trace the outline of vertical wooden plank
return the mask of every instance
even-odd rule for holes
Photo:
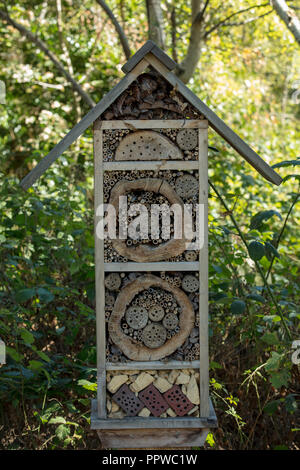
[[[200,296],[199,303],[199,313],[200,317],[199,326],[200,352],[200,417],[209,417],[209,365],[208,332],[208,157],[208,129],[199,129],[199,203],[202,214],[200,221],[203,225],[202,233],[204,237],[203,244],[200,250],[199,261],[199,292]]]
[[[96,232],[96,228],[101,216],[97,215],[97,209],[103,202],[103,167],[102,144],[102,130],[100,121],[95,121],[94,126],[94,214],[94,226],[95,248],[95,282],[96,304],[96,330],[97,352],[97,383],[98,385],[97,392],[98,414],[99,418],[106,418],[106,345],[105,322],[105,299],[104,276],[104,241],[98,238]]]

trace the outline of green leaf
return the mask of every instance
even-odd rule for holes
[[[274,373],[273,372],[270,376],[270,380],[274,388],[279,389],[283,386],[287,387],[290,377],[290,373],[285,369],[282,370]]]
[[[265,303],[266,301],[264,297],[258,294],[254,293],[247,295],[247,299],[253,300],[261,303]]]
[[[279,341],[278,336],[276,332],[267,332],[262,336],[262,340],[267,344],[270,345],[274,345],[279,344]]]
[[[265,249],[263,244],[257,241],[252,241],[248,246],[249,255],[251,258],[252,259],[256,261],[261,259],[264,255],[265,253]]]
[[[10,347],[6,346],[6,352],[11,358],[17,362],[21,362],[23,358],[24,357],[20,354],[14,349]]]
[[[32,361],[29,361],[29,365],[30,369],[35,370],[39,370],[43,368],[44,366],[44,364],[42,362],[34,360],[30,360]]]
[[[19,303],[23,303],[29,300],[35,296],[36,294],[36,293],[35,289],[26,288],[16,292],[15,297],[17,302]]]
[[[231,305],[231,312],[235,315],[244,313],[244,312],[246,308],[246,304],[244,301],[240,300],[234,300]]]
[[[48,290],[44,288],[38,288],[37,291],[37,295],[38,295],[41,302],[43,303],[47,303],[51,302],[54,298],[54,295]]]
[[[64,424],[60,424],[57,428],[55,433],[59,440],[65,440],[70,434],[70,428]]]
[[[21,329],[20,332],[20,334],[24,342],[28,344],[33,344],[35,340],[35,339],[32,333],[27,330],[23,329]]]
[[[277,258],[280,258],[280,255],[276,248],[274,247],[272,243],[268,242],[265,242],[265,249],[267,258],[270,260],[274,257],[273,256]]]
[[[275,215],[282,219],[280,213],[274,210],[264,210],[266,211],[261,211],[256,214],[251,218],[250,227],[251,230],[260,228],[263,222],[265,222]]]
[[[52,418],[51,418],[48,423],[51,424],[66,424],[66,422],[65,418],[64,418],[60,416]]]
[[[89,382],[88,380],[82,379],[78,381],[78,385],[79,385],[88,390],[93,391],[97,391],[97,384],[95,383]]]
[[[275,400],[270,402],[264,407],[263,411],[269,415],[272,415],[277,411],[280,404],[280,400]]]
[[[293,394],[289,394],[285,399],[284,402],[286,409],[288,412],[288,413],[292,414],[298,411],[298,405],[294,395]]]
[[[283,355],[276,352],[277,351],[272,351],[271,356],[266,363],[265,368],[268,371],[276,371],[279,369],[281,362],[283,358]]]
[[[40,358],[49,363],[50,362],[51,362],[50,358],[42,351],[40,351],[36,350],[36,352]]]

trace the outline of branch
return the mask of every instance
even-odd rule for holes
[[[112,11],[108,6],[104,0],[96,0],[97,2],[103,9],[107,14],[111,20],[115,28],[120,40],[126,59],[130,59],[131,53],[127,38],[120,24]]]
[[[0,17],[3,19],[14,28],[16,29],[24,36],[32,42],[40,49],[46,54],[56,67],[65,77],[71,84],[73,88],[82,98],[90,107],[94,107],[95,103],[89,95],[82,88],[74,79],[57,58],[54,53],[52,53],[44,42],[23,26],[15,21],[6,13],[0,9]]]
[[[57,25],[61,48],[66,60],[68,71],[71,76],[74,76],[74,71],[72,62],[67,45],[66,45],[63,32],[63,27],[62,8],[62,4],[61,0],[56,0],[57,20]],[[81,115],[80,102],[80,97],[76,93],[73,88],[74,104],[74,109],[76,117],[76,123],[80,119]]]
[[[207,39],[208,36],[217,29],[222,26],[223,26],[233,17],[251,10],[254,8],[258,8],[265,7],[269,5],[269,3],[263,3],[265,4],[255,5],[251,6],[233,13],[227,17],[220,21],[212,27],[212,28],[205,32],[204,37],[204,39]]]
[[[209,0],[206,0],[203,7],[201,8],[202,4],[202,0],[192,0],[192,22],[189,43],[187,53],[184,59],[180,65],[177,69],[176,72],[180,79],[185,83],[187,83],[193,74],[196,67],[198,63],[201,53],[201,45],[203,38],[203,22],[204,14],[208,6]]]
[[[261,15],[259,15],[255,17],[247,19],[247,20],[236,23],[227,23],[222,26],[224,27],[232,27],[243,26],[257,20],[269,15],[269,14],[273,13],[273,10],[269,10],[269,11]]]
[[[300,43],[300,22],[298,18],[292,9],[288,6],[284,0],[270,0],[270,3],[281,19],[283,20],[287,27],[293,35],[299,45]]]
[[[165,40],[164,23],[162,11],[161,6],[161,2],[158,0],[146,0],[147,13],[148,21],[149,35],[149,39],[155,42],[160,48],[164,49],[165,45]]]
[[[173,6],[171,12],[171,32],[172,52],[172,56],[173,60],[177,63],[178,59],[177,55],[177,51],[176,28],[177,24],[176,23],[176,11],[175,6]]]

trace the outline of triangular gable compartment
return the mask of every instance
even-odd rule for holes
[[[140,75],[114,102],[103,114],[99,119],[106,120],[126,120],[149,119],[165,120],[170,119],[205,119],[205,116],[202,114],[193,106],[177,91],[173,87],[162,75],[152,68],[150,70]]]

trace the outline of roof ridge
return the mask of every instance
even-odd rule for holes
[[[150,52],[168,68],[168,70],[172,70],[177,67],[177,63],[175,62],[160,48],[151,40],[148,40],[136,53],[132,55],[128,61],[123,65],[122,70],[125,74],[129,72]]]

